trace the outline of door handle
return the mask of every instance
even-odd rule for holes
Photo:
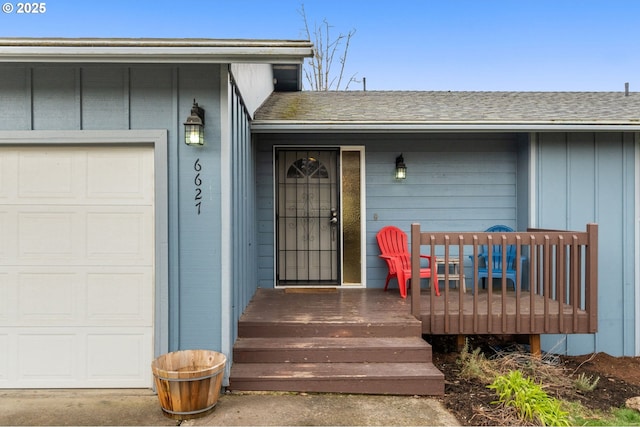
[[[338,222],[337,211],[335,208],[331,208],[330,213],[331,211],[331,217],[329,221],[331,225],[336,225]]]
[[[331,216],[329,220],[329,221],[331,228],[332,241],[336,241],[336,236],[338,220],[337,211],[335,208],[331,208],[330,213],[331,211]]]

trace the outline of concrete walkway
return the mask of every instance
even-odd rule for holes
[[[335,425],[352,426],[410,425],[415,426],[460,426],[459,422],[447,411],[437,399],[424,397],[334,394],[249,393],[229,393],[221,396],[213,412],[202,418],[182,421],[182,426],[296,426],[300,425],[313,426]],[[84,425],[138,425],[175,426],[181,423],[163,415],[157,396],[151,390],[126,389],[122,390],[0,390],[0,425],[25,426]]]

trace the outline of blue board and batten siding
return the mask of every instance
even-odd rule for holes
[[[168,213],[169,243],[168,254],[169,286],[169,319],[156,319],[168,323],[169,334],[168,341],[169,351],[184,348],[200,348],[221,349],[221,293],[220,266],[221,216],[220,141],[221,129],[220,110],[221,74],[226,68],[219,65],[53,65],[29,66],[4,64],[0,69],[0,131],[19,130],[106,130],[163,129],[168,131],[168,194]],[[183,122],[189,114],[194,97],[206,111],[206,145],[202,148],[187,147],[183,142]],[[195,205],[196,177],[197,173],[203,198],[199,216]],[[200,170],[196,171],[194,165],[198,159]]]
[[[635,241],[635,203],[636,197],[635,176],[635,138],[633,133],[541,133],[536,136],[536,178],[535,221],[537,227],[557,229],[583,230],[586,223],[594,222],[599,224],[598,331],[596,335],[543,336],[543,346],[547,349],[562,353],[579,354],[600,351],[616,356],[637,355],[636,330],[636,314]]]
[[[231,322],[229,326],[231,333],[231,341],[237,337],[238,320],[258,287],[256,260],[257,255],[256,234],[256,191],[254,165],[255,157],[250,128],[250,118],[237,88],[233,85],[230,91],[231,99],[230,103],[231,117],[231,163],[232,167],[231,198],[231,235],[233,244],[231,248],[232,280],[231,292],[232,292]]]
[[[387,134],[303,135],[259,135],[257,171],[258,201],[258,276],[261,287],[273,287],[274,280],[273,243],[273,145],[297,145],[309,147],[326,145],[337,146],[364,146],[366,177],[366,245],[367,287],[383,288],[387,266],[378,258],[379,251],[375,238],[376,232],[386,225],[396,225],[409,233],[411,223],[418,222],[425,229],[436,231],[468,230],[483,230],[498,222],[517,228],[518,174],[520,169],[518,151],[527,149],[520,135],[506,134],[466,134],[446,135],[442,134],[396,135]],[[407,180],[394,179],[396,157],[402,153],[407,167]]]

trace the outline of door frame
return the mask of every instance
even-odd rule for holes
[[[366,176],[365,145],[326,145],[298,144],[294,145],[280,144],[273,144],[272,149],[273,208],[272,210],[273,218],[273,282],[275,288],[284,289],[291,286],[283,285],[277,285],[277,273],[278,269],[277,260],[277,220],[276,216],[277,204],[277,187],[276,152],[281,149],[300,150],[312,150],[337,149],[339,157],[338,162],[339,202],[340,208],[339,217],[343,219],[344,215],[342,168],[342,156],[345,151],[360,152],[360,206],[361,210],[360,221],[360,264],[361,268],[360,275],[360,283],[349,283],[344,281],[344,261],[343,238],[344,234],[343,221],[339,221],[338,231],[340,236],[339,241],[339,284],[335,286],[327,286],[338,288],[366,288],[366,209]],[[295,288],[305,288],[305,285],[296,285]],[[319,285],[309,285],[310,288],[317,288]]]

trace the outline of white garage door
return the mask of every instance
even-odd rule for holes
[[[95,146],[47,146],[17,147],[0,147],[0,388],[109,387],[149,387],[151,383],[150,363],[153,357],[154,233],[154,182],[153,147]]]

